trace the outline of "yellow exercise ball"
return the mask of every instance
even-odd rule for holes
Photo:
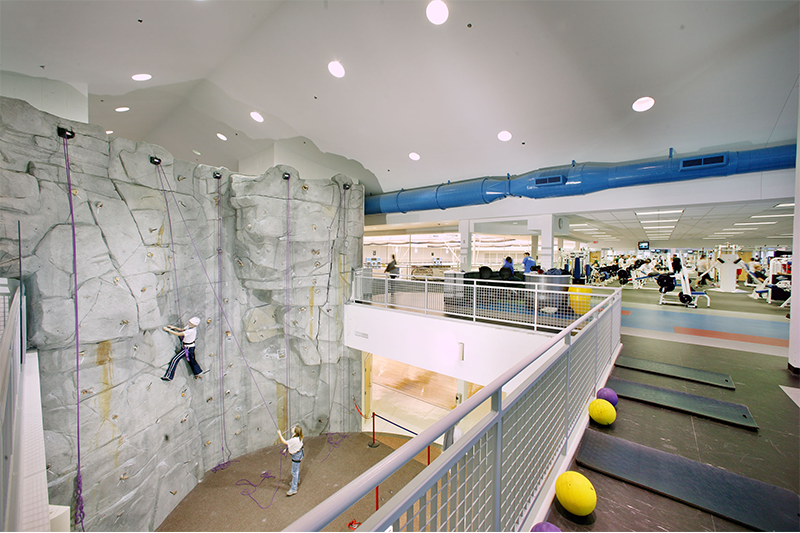
[[[582,315],[588,312],[591,308],[591,296],[592,290],[590,287],[580,286],[571,286],[568,290],[569,293],[574,293],[569,295],[569,305],[576,314]],[[586,295],[578,295],[581,293],[590,293]]]
[[[602,425],[610,425],[616,420],[616,412],[614,406],[609,402],[607,400],[598,398],[592,401],[589,405],[588,409],[590,417],[596,422]]]
[[[597,501],[596,493],[590,481],[580,473],[572,471],[567,471],[558,476],[555,485],[555,490],[557,499],[566,510],[571,513],[578,516],[585,516],[590,514],[595,508]]]

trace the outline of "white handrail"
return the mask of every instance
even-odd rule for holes
[[[610,296],[525,358],[510,368],[496,379],[428,428],[289,526],[285,531],[319,531],[407,463],[449,429],[489,398],[493,398],[493,410],[495,414],[502,409],[502,387],[524,370],[538,363],[540,358],[549,364],[554,358],[552,353],[547,357],[542,357],[551,350],[569,340],[579,327],[598,324],[601,317],[612,316],[607,313],[620,313],[621,289],[616,289]],[[455,447],[448,458],[453,461],[452,455],[469,446],[489,430],[489,426],[498,423],[489,414],[463,438],[465,442]],[[604,357],[603,362],[607,367],[619,342],[618,331],[607,349],[596,349],[596,357]],[[402,509],[394,506],[387,510],[393,504],[394,498],[381,509],[384,518],[369,526],[385,527],[387,520],[394,521],[385,513],[392,513],[391,509]],[[570,343],[566,342],[566,348],[559,350],[557,357],[568,351]],[[592,375],[592,385],[596,387],[597,372]],[[419,475],[421,476],[434,467],[435,462]],[[570,428],[564,427],[564,434],[569,438]],[[505,401],[518,397],[513,395]],[[427,479],[437,475],[433,472]],[[418,483],[426,483],[424,478]]]

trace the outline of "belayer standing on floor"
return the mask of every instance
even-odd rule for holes
[[[200,323],[199,317],[193,317],[189,321],[187,326],[182,329],[167,325],[162,328],[165,331],[182,338],[182,347],[172,358],[165,374],[161,379],[165,381],[172,381],[178,364],[181,358],[185,356],[188,363],[194,375],[195,379],[203,372],[195,358],[195,342],[197,334],[197,327]]]
[[[278,432],[279,437],[282,443],[287,446],[287,449],[292,459],[292,479],[290,488],[287,492],[287,496],[291,496],[297,493],[300,465],[304,455],[303,444],[302,440],[303,436],[302,428],[295,426],[292,431],[293,435],[288,441],[284,439],[279,429]]]

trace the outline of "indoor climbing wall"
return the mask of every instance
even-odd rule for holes
[[[0,276],[18,277],[18,247],[22,249],[22,274],[28,291],[30,347],[39,351],[50,503],[74,506],[77,456],[77,402],[80,406],[81,467],[86,530],[153,530],[210,469],[238,456],[276,443],[275,425],[301,424],[307,435],[360,430],[360,419],[348,405],[360,389],[360,356],[342,345],[342,309],[350,290],[349,272],[360,265],[363,230],[363,187],[340,174],[328,180],[303,180],[292,167],[277,166],[258,177],[175,159],[161,147],[107,136],[101,127],[66,121],[38,111],[21,100],[0,98]],[[179,342],[161,329],[168,324],[182,326],[193,316],[200,317],[196,353],[198,364],[208,372],[196,381],[182,362],[172,383],[160,379]],[[80,335],[79,355],[75,346],[69,193],[74,205]],[[75,132],[68,149],[72,187],[68,192],[64,148],[56,130],[60,126]],[[80,360],[80,390],[76,390],[76,359]]]

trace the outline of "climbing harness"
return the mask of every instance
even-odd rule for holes
[[[64,150],[69,203],[72,235],[73,267],[73,275],[74,289],[73,298],[74,302],[76,349],[76,389],[77,407],[76,411],[77,423],[77,468],[75,484],[75,490],[76,504],[74,520],[75,527],[80,525],[82,531],[86,531],[83,523],[85,515],[82,494],[81,458],[80,447],[80,386],[79,382],[80,368],[80,355],[78,298],[77,251],[74,209],[72,198],[74,193],[72,188],[68,148],[68,139],[74,138],[74,132],[58,126],[57,131],[58,135],[62,137]]]

